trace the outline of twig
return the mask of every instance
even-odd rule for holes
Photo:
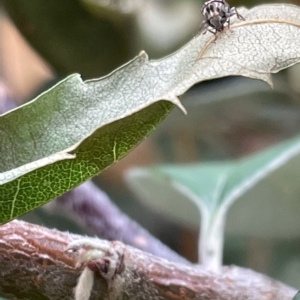
[[[221,274],[215,274],[204,270],[198,266],[191,267],[180,264],[176,264],[143,252],[120,242],[111,242],[84,238],[92,245],[96,243],[98,248],[103,246],[103,251],[108,250],[122,252],[120,256],[123,262],[116,264],[116,271],[109,285],[105,273],[107,260],[111,258],[110,256],[99,261],[90,261],[86,265],[95,272],[95,280],[90,300],[102,299],[161,300],[261,300],[290,300],[296,294],[296,290],[265,276],[250,270],[237,267],[224,267]],[[15,220],[0,227],[0,296],[6,297],[10,299],[38,299],[65,300],[73,298],[73,288],[82,269],[75,269],[76,253],[69,253],[65,251],[70,242],[83,237],[48,229],[35,225]]]
[[[142,250],[166,259],[172,261],[186,264],[190,264],[188,260],[185,259],[169,248],[154,237],[146,230],[123,213],[113,204],[106,194],[99,189],[91,182],[85,182],[76,188],[57,198],[58,203],[62,205],[66,211],[74,211],[84,224],[94,231],[95,234],[99,237],[110,240],[118,240]]]

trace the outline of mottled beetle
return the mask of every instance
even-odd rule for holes
[[[230,29],[230,17],[236,14],[237,18],[241,20],[245,20],[238,12],[235,7],[230,7],[228,3],[224,0],[211,0],[206,2],[205,2],[201,10],[202,13],[205,19],[201,27],[205,27],[204,35],[208,31],[216,35],[218,31],[219,32],[223,31],[225,27],[224,26],[227,22]]]

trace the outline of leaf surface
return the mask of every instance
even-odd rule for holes
[[[231,29],[221,33],[216,38],[212,37],[204,42],[197,57],[201,66],[210,65],[211,76],[215,70],[217,76],[221,74],[226,77],[229,71],[231,74],[240,75],[263,80],[271,84],[270,73],[275,73],[298,62],[300,55],[298,48],[300,44],[300,20],[299,7],[293,5],[279,4],[271,4],[258,6],[250,10],[243,8],[239,9],[239,13],[245,18],[245,21],[241,21],[234,17]]]
[[[153,91],[147,86],[137,88],[135,84],[141,84],[138,80],[134,81],[128,74],[141,72],[140,77],[145,72],[144,68],[148,59],[143,52],[139,57],[105,78],[83,82],[78,75],[73,75],[67,78],[31,102],[24,105],[1,116],[0,121],[1,157],[6,158],[1,160],[0,165],[2,172],[0,176],[0,222],[5,222],[30,210],[63,193],[106,168],[118,160],[147,136],[172,108],[172,103],[164,101],[152,101],[151,95]],[[175,101],[179,105],[179,100]]]

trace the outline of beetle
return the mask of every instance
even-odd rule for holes
[[[230,18],[235,14],[239,20],[245,20],[243,16],[239,14],[236,8],[231,6],[224,0],[209,0],[203,4],[201,11],[205,19],[201,27],[205,27],[204,35],[208,31],[215,35],[219,32],[222,32],[225,28],[225,24],[228,23],[228,28],[230,28]]]

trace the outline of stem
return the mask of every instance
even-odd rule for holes
[[[213,216],[209,216],[209,212],[203,212],[201,215],[201,227],[199,241],[199,253],[200,261],[205,269],[218,273],[220,272],[222,266],[223,250],[224,235],[225,223],[225,214],[223,211],[219,211]]]

